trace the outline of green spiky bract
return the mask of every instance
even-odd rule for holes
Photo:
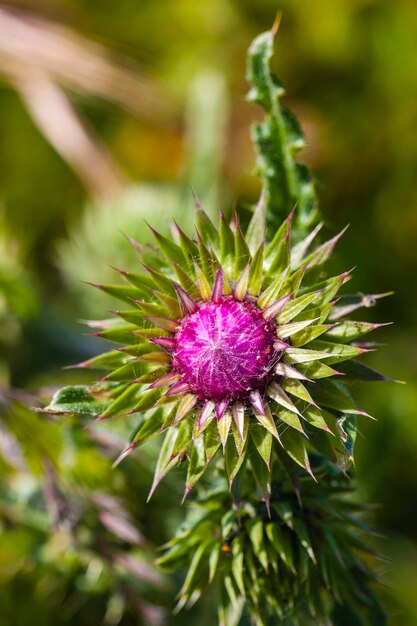
[[[245,605],[257,626],[280,623],[289,626],[310,626],[324,624],[359,626],[363,624],[385,625],[385,617],[373,589],[376,577],[369,565],[381,557],[368,545],[373,533],[364,520],[368,508],[355,501],[351,482],[321,457],[314,455],[312,464],[319,481],[318,486],[296,469],[295,474],[280,475],[280,482],[274,482],[269,511],[254,495],[253,485],[248,475],[238,502],[233,503],[225,485],[219,484],[217,490],[201,496],[190,510],[187,520],[178,535],[166,546],[166,551],[158,563],[168,570],[186,568],[187,572],[183,586],[179,593],[178,608],[192,604],[212,583],[219,593],[219,624],[237,624],[245,610]],[[294,479],[299,486],[294,492]]]
[[[155,246],[143,246],[130,239],[142,262],[136,272],[118,270],[124,284],[94,285],[124,303],[109,319],[88,323],[95,335],[114,343],[114,349],[76,366],[103,371],[104,375],[95,385],[68,387],[57,392],[45,412],[80,416],[100,423],[118,416],[135,424],[131,438],[116,461],[121,461],[150,438],[161,438],[150,496],[167,473],[179,464],[186,466],[185,497],[196,486],[195,495],[204,488],[205,498],[199,498],[198,514],[172,543],[160,563],[171,568],[189,568],[178,606],[191,605],[214,577],[219,583],[220,626],[236,626],[247,611],[254,624],[298,624],[367,626],[384,624],[384,617],[371,588],[374,576],[359,553],[366,553],[365,529],[355,515],[362,508],[355,503],[346,474],[353,461],[357,418],[368,417],[351,396],[350,387],[354,381],[378,381],[386,378],[357,360],[371,345],[361,339],[381,325],[348,319],[358,308],[368,307],[385,294],[367,296],[338,293],[351,276],[349,271],[336,276],[328,275],[328,262],[343,231],[321,244],[314,188],[307,170],[294,159],[304,144],[299,126],[281,104],[282,86],[270,70],[274,31],[258,36],[249,50],[248,76],[252,86],[250,99],[263,107],[266,120],[253,129],[263,193],[244,234],[236,214],[228,221],[221,213],[218,225],[214,225],[196,199],[196,237],[189,237],[175,223],[171,239],[153,230]],[[239,394],[219,393],[214,399],[177,365],[178,335],[202,309],[221,307],[224,301],[246,309],[275,336],[271,361],[259,380]],[[227,355],[221,365],[228,377]],[[264,352],[253,357],[265,360]]]
[[[292,214],[282,224],[269,244],[262,242],[253,254],[249,251],[253,242],[250,236],[244,237],[236,216],[230,225],[222,215],[217,229],[197,203],[198,236],[194,242],[177,227],[177,242],[171,241],[154,231],[156,247],[146,249],[147,275],[120,272],[126,280],[126,285],[96,285],[128,303],[125,309],[114,311],[116,319],[99,322],[98,336],[124,346],[80,364],[79,367],[105,369],[106,375],[92,390],[78,389],[88,402],[81,404],[81,411],[100,421],[122,415],[134,415],[140,418],[139,425],[119,459],[123,458],[142,443],[157,435],[164,437],[153,483],[153,490],[164,475],[186,456],[189,460],[186,488],[187,494],[205,471],[214,456],[224,454],[230,486],[252,447],[267,470],[260,472],[259,482],[267,498],[270,489],[269,470],[272,462],[280,457],[286,463],[286,455],[312,475],[307,448],[313,448],[339,463],[344,462],[342,451],[349,457],[354,453],[349,428],[364,411],[357,406],[343,380],[354,380],[364,372],[378,377],[355,359],[367,350],[355,343],[361,336],[376,328],[375,324],[347,321],[331,322],[340,314],[343,298],[335,301],[339,290],[350,277],[350,273],[324,278],[322,270],[340,235],[316,247],[309,236],[293,248],[290,237]],[[172,341],[181,320],[190,315],[187,306],[196,307],[217,297],[253,302],[266,318],[274,320],[277,341],[282,343],[281,356],[264,388],[257,392],[254,402],[236,401],[219,416],[215,402],[204,402],[182,386],[163,341]],[[74,411],[73,389],[61,391],[46,411]],[[248,227],[249,234],[263,226],[252,223]],[[256,210],[254,220],[263,220],[262,210]],[[255,467],[257,458],[250,461]]]

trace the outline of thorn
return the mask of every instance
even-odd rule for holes
[[[352,272],[356,269],[357,266],[354,266],[349,270],[345,272],[340,275],[341,283],[344,284],[350,276]]]
[[[180,303],[186,311],[190,314],[194,313],[199,309],[196,303],[186,291],[177,283],[173,281],[173,285],[178,297]]]
[[[191,188],[191,191],[193,198],[195,209],[197,211],[201,211],[202,209],[201,205],[196,193],[195,193],[194,189]]]
[[[129,273],[127,271],[116,267],[112,265],[108,265],[108,267],[115,271],[124,277]]]
[[[184,503],[187,497],[192,489],[192,486],[188,485],[186,485],[183,497],[181,501],[181,504],[185,504]]]
[[[112,465],[112,469],[118,466],[132,451],[136,446],[133,442],[126,447],[116,459]]]
[[[270,520],[271,518],[270,500],[270,494],[265,494],[267,495],[264,495],[265,504],[267,509],[268,517]]]
[[[147,220],[144,220],[145,223],[155,237],[157,240],[160,235],[160,233],[153,227],[149,224]]]
[[[87,367],[88,367],[88,360],[79,363],[65,366],[61,369],[67,370],[76,369],[81,369]]]
[[[281,9],[280,11],[277,12],[275,19],[270,32],[273,38],[275,37],[279,29],[282,18],[283,13]]]
[[[140,251],[142,250],[142,248],[141,244],[140,244],[130,236],[126,234],[121,231],[122,235],[125,237],[128,242],[135,250]]]

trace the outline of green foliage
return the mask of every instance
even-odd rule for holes
[[[348,613],[351,626],[363,624],[387,624],[373,588],[376,578],[369,565],[377,556],[369,546],[371,530],[363,520],[366,508],[355,500],[353,486],[348,478],[316,455],[313,466],[319,481],[317,486],[298,470],[272,483],[272,493],[268,509],[258,502],[250,476],[245,475],[242,492],[234,503],[226,489],[212,490],[200,496],[190,509],[186,520],[176,537],[165,546],[167,551],[157,562],[167,570],[186,569],[187,573],[179,595],[179,608],[192,604],[214,583],[220,600],[220,623],[229,626],[238,622],[246,607],[237,600],[242,597],[254,623],[260,626],[277,623],[293,626],[304,624],[340,626]]]
[[[339,385],[329,384],[327,378],[339,372],[342,375],[337,380],[349,386],[353,380],[384,380],[385,377],[352,358],[358,354],[357,342],[370,327],[362,321],[346,322],[342,318],[360,306],[367,307],[374,303],[375,296],[342,296],[334,307],[330,301],[313,306],[311,303],[315,296],[308,289],[304,292],[304,272],[301,262],[309,261],[309,271],[322,259],[325,261],[333,248],[332,240],[316,248],[312,255],[305,256],[305,240],[292,250],[292,271],[285,285],[295,291],[300,290],[298,296],[287,307],[280,318],[294,350],[288,354],[287,367],[296,366],[298,372],[315,382],[291,380],[282,386],[287,395],[291,396],[292,405],[303,415],[297,413],[281,405],[275,407],[273,420],[269,416],[244,415],[238,424],[230,419],[230,413],[220,425],[219,430],[212,415],[201,438],[194,441],[191,435],[193,420],[186,417],[171,433],[167,431],[163,444],[157,438],[154,450],[160,450],[159,461],[157,462],[154,487],[170,468],[183,462],[188,456],[186,492],[200,479],[208,462],[224,444],[226,473],[233,482],[233,493],[238,493],[245,467],[242,452],[248,450],[246,470],[253,475],[253,481],[257,483],[258,495],[255,504],[262,513],[250,511],[255,523],[252,526],[245,527],[246,536],[249,536],[249,554],[253,553],[259,561],[256,571],[257,584],[260,586],[265,576],[264,563],[267,563],[261,540],[267,543],[268,535],[259,533],[259,528],[267,527],[265,509],[258,501],[261,498],[268,502],[275,492],[274,484],[271,486],[269,467],[272,464],[275,472],[286,468],[296,475],[299,470],[296,469],[295,462],[307,466],[308,462],[306,451],[316,449],[347,468],[351,459],[356,438],[356,420],[360,410],[346,391],[341,392]],[[318,117],[312,121],[324,133],[324,149],[319,153],[319,166],[329,167],[329,160],[336,169],[336,178],[332,177],[337,201],[334,204],[338,211],[337,219],[340,219],[347,207],[358,211],[357,237],[351,237],[355,241],[355,257],[364,257],[371,251],[380,290],[385,289],[384,280],[388,281],[387,272],[381,271],[381,264],[374,260],[378,258],[377,246],[368,244],[370,219],[381,219],[380,232],[385,232],[382,261],[386,257],[392,259],[389,268],[395,278],[395,267],[398,262],[388,251],[395,249],[404,256],[412,246],[403,245],[407,237],[412,236],[412,228],[404,228],[403,220],[397,220],[398,212],[391,209],[399,204],[397,195],[385,193],[390,184],[397,189],[405,189],[404,179],[406,175],[403,168],[402,145],[406,143],[406,137],[412,137],[412,133],[406,133],[398,119],[399,131],[392,138],[386,138],[387,130],[391,126],[385,122],[389,117],[384,107],[389,107],[392,113],[394,103],[401,93],[401,111],[407,107],[407,99],[403,100],[404,84],[402,89],[392,79],[389,67],[397,64],[397,54],[404,55],[401,67],[407,68],[408,59],[414,56],[404,52],[411,47],[400,36],[396,44],[391,47],[397,51],[387,60],[380,47],[379,79],[381,87],[377,100],[385,105],[382,107],[375,107],[368,91],[369,85],[375,86],[375,80],[369,80],[370,73],[375,78],[363,59],[374,63],[373,55],[377,47],[362,31],[369,32],[358,25],[354,15],[363,14],[375,25],[375,18],[372,15],[379,15],[380,8],[367,6],[362,0],[333,9],[331,3],[319,3],[310,9],[308,3],[294,3],[289,10],[295,23],[297,18],[302,25],[298,27],[303,35],[293,37],[301,43],[294,47],[291,42],[291,52],[287,56],[286,62],[307,79],[312,92],[324,92],[322,107],[328,120],[328,126],[323,125],[323,120]],[[297,124],[281,105],[282,87],[277,80],[268,73],[274,39],[270,32],[258,38],[252,49],[253,57],[250,62],[260,74],[254,75],[258,86],[253,93],[256,102],[265,108],[267,116],[264,123],[258,126],[254,133],[259,149],[258,167],[265,187],[264,204],[261,201],[246,236],[251,256],[248,292],[253,296],[259,296],[263,283],[263,267],[267,256],[264,245],[264,209],[267,207],[267,220],[269,225],[274,224],[275,215],[281,215],[277,221],[280,223],[296,203],[299,211],[295,214],[295,240],[313,214],[307,211],[314,205],[314,190],[306,171],[295,162],[298,150],[303,147],[303,139]],[[136,309],[127,310],[125,304],[118,315],[126,324],[123,328],[116,328],[116,324],[107,321],[103,328],[99,330],[102,336],[116,343],[125,345],[124,352],[115,350],[105,355],[94,357],[87,362],[89,367],[109,372],[110,383],[108,381],[87,387],[73,386],[57,394],[48,408],[57,421],[68,414],[79,416],[83,424],[92,418],[121,416],[132,409],[144,410],[144,413],[134,413],[132,416],[134,423],[131,443],[126,452],[157,435],[161,427],[169,428],[175,416],[170,405],[149,409],[157,396],[145,393],[147,386],[153,379],[152,377],[163,373],[163,366],[155,370],[145,363],[133,363],[133,360],[150,352],[146,341],[150,331],[154,337],[156,331],[137,322],[142,316]],[[108,207],[102,204],[84,208],[85,220],[72,229],[69,254],[61,256],[61,267],[66,277],[74,286],[81,276],[80,270],[86,271],[85,278],[96,278],[100,266],[110,260],[114,264],[124,264],[125,250],[117,242],[121,241],[118,231],[122,230],[142,241],[143,226],[137,220],[138,211],[144,208],[148,215],[151,207],[152,219],[157,212],[162,218],[163,223],[167,214],[177,213],[182,216],[185,195],[182,185],[165,186],[160,196],[161,185],[152,185],[147,196],[148,186],[141,184],[136,196],[136,188],[132,194],[135,195],[132,210],[126,210],[126,223],[120,215],[129,202],[125,198],[108,204]],[[54,578],[61,582],[54,589],[49,578],[43,588],[51,585],[52,590],[56,590],[56,617],[69,621],[71,619],[78,621],[82,610],[69,613],[61,612],[59,602],[67,580],[71,580],[67,587],[77,600],[74,602],[69,592],[69,598],[74,604],[84,597],[85,607],[93,607],[92,596],[104,598],[104,605],[109,597],[98,593],[96,587],[93,594],[88,586],[91,572],[83,566],[77,571],[77,577],[72,578],[56,567],[56,560],[47,561],[43,569],[33,566],[33,561],[23,558],[39,549],[33,538],[25,535],[19,528],[20,519],[11,530],[10,527],[1,550],[5,570],[9,568],[16,570],[16,563],[29,564],[33,577],[28,585],[28,590],[37,587],[38,579],[52,571]],[[173,277],[186,283],[189,289],[211,289],[218,258],[214,257],[212,249],[207,249],[209,236],[205,241],[186,240],[184,235],[178,233],[180,246],[185,251],[186,261],[195,256],[195,247],[198,247],[204,274],[185,261],[181,255],[176,259],[179,265],[171,268],[168,277],[161,261],[161,255],[148,248],[141,248],[138,244],[136,250],[140,250],[141,258],[159,272],[152,275],[158,282],[151,286],[164,290],[170,284]],[[396,438],[386,437],[385,420],[380,423],[381,440],[375,440],[377,456],[365,454],[370,475],[376,476],[380,486],[380,498],[398,498],[405,484],[413,487],[412,472],[403,473],[396,482],[396,489],[385,488],[390,484],[390,475],[386,465],[389,454],[380,455],[381,448],[385,451]],[[220,623],[237,623],[243,607],[240,596],[243,549],[236,540],[236,563],[223,582],[221,597],[223,598],[219,617]],[[33,416],[24,421],[29,434],[26,438],[22,437],[22,448],[26,448],[28,453],[40,444],[54,452],[53,457],[60,458],[63,446],[67,452],[80,444],[71,443],[72,439],[64,438],[64,442],[50,434],[46,416]],[[7,321],[12,318],[13,331],[17,326],[18,332],[15,334],[20,337],[20,319],[31,319],[20,313],[28,305],[28,310],[36,311],[36,306],[31,307],[31,286],[26,277],[23,290],[7,268],[2,279],[12,297],[6,300]],[[230,272],[232,288],[236,278],[239,278],[249,257],[239,232],[233,237],[234,254],[230,253],[233,229],[222,223],[222,245],[219,254]],[[375,604],[368,612],[363,605],[355,612],[346,604],[337,604],[331,618],[333,625],[356,625],[360,614],[360,624],[380,624],[384,622]],[[322,84],[316,75],[321,73],[328,84],[329,72],[336,70],[342,78],[346,90],[353,94],[345,113],[337,106],[329,106]],[[412,419],[395,392],[389,409],[389,396],[386,391],[373,394],[373,413],[396,412],[396,425],[400,419],[409,418],[405,438],[408,443],[411,440],[409,427]],[[124,302],[131,306],[130,297],[146,297],[148,284],[141,290],[141,283],[145,283],[144,275],[125,273],[129,286],[119,285],[107,287],[106,300],[109,293],[123,297]],[[268,297],[273,298],[280,293],[286,277],[273,280],[276,269],[281,268],[289,249],[282,245],[273,260],[267,259],[271,280]],[[384,211],[376,210],[373,198],[361,194],[366,182],[364,172],[369,170],[370,162],[376,172],[379,168],[383,174],[383,185],[377,175],[374,184],[381,195],[380,207],[385,207],[385,216],[382,218]],[[115,591],[110,600],[106,620],[114,624],[123,612],[123,607],[134,606],[137,595],[136,587],[132,586],[134,593],[125,603]],[[83,455],[79,449],[78,473],[88,475],[95,473],[90,470],[102,466],[99,456],[94,454],[94,446],[86,445]],[[381,116],[379,138],[376,132],[370,142],[363,142],[363,129],[364,119],[367,125],[371,108],[375,117],[373,120],[378,125],[378,112]],[[174,60],[167,63],[170,79],[178,90],[178,75],[169,70],[181,66],[181,81],[194,64],[179,63],[174,55],[167,55]],[[206,555],[202,548],[196,547],[191,571],[191,585],[197,575],[196,570],[203,564]],[[221,10],[221,23],[228,39],[231,24],[236,24],[234,10]],[[211,176],[210,159],[206,169],[203,157],[197,164],[192,176],[202,181]],[[241,5],[238,12],[247,13],[251,24],[260,19],[262,7]],[[218,564],[222,562],[223,552],[214,550],[210,555],[210,573],[218,572]],[[104,471],[100,477],[96,477],[97,483],[106,485],[111,482],[111,476],[121,477],[124,465],[114,473]],[[299,555],[305,555],[306,538],[298,525],[297,539],[297,557],[302,565]],[[87,308],[103,311],[104,306],[97,305],[97,299],[88,295],[80,306],[85,311]],[[56,197],[49,193],[42,194],[42,202],[53,208],[54,215],[58,214]],[[132,502],[132,490],[135,494],[143,493],[149,478],[146,472],[142,484],[135,485],[125,500]],[[28,612],[24,614],[19,612],[16,619],[21,618],[24,623],[32,620],[31,610],[36,611],[39,608],[28,602],[25,596]],[[407,338],[400,350],[397,362],[405,363],[411,351]],[[178,305],[171,297],[175,295],[162,294],[165,299],[161,304],[174,314]],[[51,236],[49,245],[42,245],[42,250],[34,251],[38,257],[49,256],[55,243]],[[401,33],[398,22],[389,20],[390,28],[388,37],[384,31],[381,41],[390,40],[393,32]],[[36,335],[23,339],[29,351],[34,347],[39,352],[39,337]],[[281,453],[281,448],[274,441],[276,431],[281,435],[281,440],[290,452],[289,458]],[[393,149],[401,153],[401,162],[395,185],[392,181],[395,181],[395,157],[392,159]],[[172,37],[152,37],[152,57],[155,58],[154,49],[160,47],[163,39],[172,41]],[[34,457],[30,462],[32,472],[43,476],[42,464]],[[384,516],[397,528],[397,506],[390,507],[391,511]],[[9,345],[16,345],[10,341],[10,324],[5,324],[2,316],[2,334]],[[150,316],[150,307],[161,308],[158,298],[149,302],[147,312],[142,305],[136,304],[137,308]],[[22,519],[33,508],[33,499],[24,499]],[[55,284],[49,275],[40,275],[47,288],[55,292]],[[86,623],[96,623],[100,613],[95,604]],[[321,286],[327,289],[324,300],[334,297],[333,290],[337,282]],[[42,226],[42,220],[36,220],[36,233],[45,234],[51,227]],[[223,507],[233,509],[226,489],[223,490]],[[25,133],[25,149],[19,152],[30,155],[33,142],[28,140]],[[164,141],[160,141],[157,152],[157,167],[159,168]],[[346,46],[349,37],[346,35],[351,27],[356,45]],[[92,555],[100,554],[100,546],[90,545],[89,559]],[[163,19],[169,21],[169,33],[172,29],[172,12],[169,9]],[[329,436],[325,431],[326,423],[330,425],[339,438]],[[39,159],[29,156],[30,170],[36,169]],[[118,442],[105,455],[115,456],[121,444]],[[215,460],[216,468],[224,474],[220,453]],[[132,476],[137,472],[131,472],[130,478],[126,470],[122,479],[132,486]],[[129,15],[128,38],[135,30],[132,24],[134,17]],[[152,522],[162,516],[169,516],[160,510],[155,515],[149,514]],[[5,614],[9,616],[9,622],[16,618],[12,605]],[[305,348],[306,343],[314,342],[315,355]],[[146,154],[146,160],[151,160],[145,141],[145,149],[140,145],[140,152]],[[321,274],[321,267],[316,274],[320,277],[311,281],[312,286],[325,277]],[[362,59],[360,67],[349,54],[357,54]],[[147,31],[143,29],[143,18],[146,23],[147,15],[140,14],[140,31]],[[217,46],[222,50],[221,63],[224,63],[223,55],[227,56],[227,46]],[[355,155],[353,164],[349,162],[349,150],[346,150],[346,144]],[[55,176],[41,176],[42,184],[55,179]],[[414,516],[409,514],[408,508],[401,519],[414,520]],[[206,139],[210,144],[211,124],[207,124]],[[308,59],[300,57],[300,50],[308,48]],[[114,577],[108,587],[113,590],[119,585]],[[11,589],[14,577],[10,574],[5,580]],[[125,16],[119,27],[121,32],[126,33]],[[133,261],[126,255],[126,266],[132,269]],[[94,526],[94,533],[101,535],[101,524]],[[16,206],[25,202],[15,202],[9,213],[16,213]],[[201,30],[193,29],[200,45]],[[317,411],[311,401],[321,404],[322,411]],[[124,134],[129,137],[129,145],[132,144],[131,128]],[[90,511],[90,505],[83,500],[83,510]],[[311,467],[317,479],[322,479],[315,467]],[[406,3],[399,10],[405,19]],[[90,345],[84,344],[80,352],[89,351]],[[204,608],[195,620],[204,619]],[[173,258],[177,256],[178,249],[171,248]],[[66,466],[60,468],[64,477],[68,471]],[[412,315],[412,305],[407,307],[407,315]],[[326,322],[338,321],[332,329]],[[19,171],[18,189],[23,188]],[[210,16],[214,18],[216,9],[210,8]],[[365,48],[357,43],[366,38]],[[118,136],[112,123],[111,135]],[[32,233],[32,220],[26,220],[31,226],[27,233]],[[17,574],[19,582],[23,579],[19,568]],[[343,158],[334,158],[335,153],[343,154]],[[131,385],[132,376],[135,376],[137,384]],[[341,51],[345,47],[346,65]],[[204,154],[206,144],[198,146]],[[184,215],[189,215],[189,200]],[[35,366],[30,373],[33,377],[37,372]],[[413,456],[410,442],[410,467]],[[303,490],[307,479],[302,474]],[[373,229],[375,239],[378,237],[378,229]],[[302,429],[309,437],[308,443],[302,433]],[[17,316],[9,312],[14,309],[19,311]],[[274,565],[281,564],[278,554]],[[25,603],[17,603],[20,612]],[[249,593],[243,579],[244,593]],[[239,42],[233,45],[234,56]],[[42,535],[42,541],[47,541],[48,535]],[[326,137],[326,129],[331,137],[331,142]],[[209,223],[205,222],[207,231],[211,230]],[[378,151],[378,142],[385,147]],[[355,182],[347,187],[346,180]],[[302,89],[303,77],[297,89]],[[245,624],[249,618],[246,614],[243,618]],[[316,488],[312,483],[308,489],[314,490]],[[58,558],[65,561],[61,551]],[[354,137],[361,139],[357,146]],[[145,9],[152,15],[152,7]],[[136,43],[138,30],[132,41]],[[364,419],[360,428],[366,428]],[[203,50],[204,58],[208,56],[206,50]],[[320,549],[324,537],[320,536]],[[409,280],[404,283],[409,290]],[[400,448],[396,453],[402,458]],[[403,71],[408,80],[409,72]],[[412,577],[412,568],[410,567],[410,581]],[[201,115],[203,122],[208,117]],[[191,275],[195,284],[190,284]],[[19,220],[14,217],[15,223],[19,224]],[[60,215],[57,221],[65,219]],[[138,335],[132,335],[132,328]],[[84,352],[78,358],[85,358]],[[185,49],[184,40],[180,44]],[[310,79],[310,71],[315,79]],[[407,89],[411,89],[407,79]],[[337,130],[332,127],[337,122]],[[237,167],[233,157],[233,167]],[[70,500],[70,492],[65,495]],[[196,52],[193,47],[193,60]],[[137,337],[146,339],[140,342]],[[49,328],[47,333],[54,334]],[[73,484],[68,485],[75,491]],[[326,140],[332,147],[326,146]],[[317,548],[314,548],[314,554],[317,554]],[[349,256],[342,250],[342,255]],[[343,360],[348,355],[348,362]],[[166,334],[162,329],[160,335]],[[31,240],[32,234],[26,237]],[[318,489],[323,485],[321,480]],[[213,29],[209,29],[212,37]],[[243,192],[248,195],[248,189]],[[33,197],[30,206],[33,207]],[[176,63],[170,67],[170,63]]]
[[[87,626],[90,615],[95,615],[95,623],[128,625],[132,623],[145,625],[159,624],[164,612],[161,607],[167,590],[166,583],[152,561],[152,548],[139,529],[135,509],[131,503],[126,478],[113,472],[109,456],[118,439],[108,434],[99,440],[102,450],[77,428],[49,421],[9,396],[0,403],[0,429],[2,444],[0,459],[1,474],[0,487],[0,583],[10,586],[10,601],[0,595],[0,606],[3,619],[12,624],[61,625],[74,623]],[[79,387],[60,391],[60,399],[71,404],[84,399],[85,391]],[[20,601],[19,591],[38,585],[38,592]]]
[[[281,104],[280,100],[285,93],[282,83],[272,72],[270,67],[273,51],[275,29],[257,36],[249,49],[247,78],[251,86],[248,98],[263,108],[265,112],[264,120],[253,127],[253,137],[258,153],[258,172],[264,186],[266,218],[272,228],[276,228],[292,209],[297,205],[296,230],[299,235],[305,234],[317,218],[317,209],[314,185],[307,167],[296,161],[297,154],[305,147],[304,137],[298,122],[291,112]]]

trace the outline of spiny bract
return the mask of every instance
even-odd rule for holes
[[[293,213],[284,221],[269,243],[265,244],[265,220],[262,196],[244,237],[236,215],[228,223],[221,213],[218,230],[196,200],[197,236],[193,241],[175,224],[176,242],[152,230],[157,245],[145,247],[130,241],[139,252],[147,274],[136,274],[118,270],[130,285],[124,286],[95,286],[133,305],[133,309],[112,312],[126,324],[113,320],[93,323],[99,330],[96,335],[126,346],[81,363],[77,366],[111,370],[94,388],[84,392],[91,401],[87,412],[99,421],[120,414],[139,414],[141,421],[130,443],[118,458],[119,462],[137,446],[154,435],[166,431],[151,493],[168,470],[182,460],[189,459],[186,493],[194,486],[219,448],[223,447],[230,486],[244,461],[249,444],[257,451],[269,472],[274,440],[296,462],[312,474],[306,447],[307,442],[336,462],[352,456],[356,414],[365,414],[354,402],[340,379],[382,379],[380,375],[352,360],[368,350],[354,341],[380,325],[353,321],[339,321],[345,314],[369,303],[369,297],[352,296],[335,300],[340,287],[350,278],[350,271],[324,280],[321,267],[330,256],[341,233],[310,251],[320,226],[292,247],[290,234]],[[66,404],[62,397],[63,389],[46,410],[64,412]],[[259,480],[265,494],[269,491],[268,481]]]
[[[165,546],[167,550],[158,562],[166,570],[188,569],[176,609],[192,606],[207,591],[210,584],[216,585],[219,592],[219,624],[239,624],[242,615],[249,609],[253,624],[260,626],[279,623],[285,626],[320,626],[332,624],[348,624],[354,626],[369,624],[384,626],[386,622],[374,589],[379,577],[369,568],[378,556],[367,543],[373,533],[363,518],[368,509],[352,497],[353,486],[348,478],[318,455],[312,455],[312,465],[319,480],[318,486],[298,471],[298,491],[297,495],[289,478],[281,475],[280,482],[274,482],[269,510],[257,500],[253,490],[246,488],[234,507],[227,489],[202,496],[195,502],[176,537]]]

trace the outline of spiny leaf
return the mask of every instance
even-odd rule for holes
[[[217,272],[220,266],[220,264],[213,250],[208,248],[205,243],[200,233],[197,231],[198,236],[198,240],[199,260],[201,267],[205,275],[209,279],[213,279]]]
[[[40,411],[48,414],[54,414],[77,415],[95,417],[101,414],[109,404],[109,400],[105,393],[103,398],[95,395],[94,390],[84,385],[74,385],[65,387],[56,392],[53,396],[49,405]]]
[[[176,263],[172,263],[173,268],[177,278],[180,284],[191,297],[197,299],[199,298],[199,291],[197,286],[189,272],[185,271],[181,266]]]
[[[176,297],[176,293],[174,288],[172,279],[164,274],[163,274],[148,266],[144,266],[146,270],[150,276],[156,288],[170,295],[175,298]]]
[[[282,272],[286,268],[290,265],[290,243],[289,239],[290,235],[289,229],[280,243],[277,246],[271,259],[270,260],[270,264],[265,276],[264,281],[268,284],[271,278]]]
[[[112,342],[120,344],[133,344],[137,343],[137,338],[134,333],[138,332],[137,331],[134,326],[121,326],[114,328],[109,328],[97,333],[94,333],[94,335],[106,340]]]
[[[77,368],[83,368],[103,370],[107,370],[119,367],[125,363],[128,358],[125,354],[117,350],[112,350],[72,366],[69,366],[68,369]]]
[[[105,376],[104,380],[108,381],[125,382],[132,382],[141,376],[149,371],[149,365],[146,363],[140,363],[134,360],[114,370]]]
[[[310,176],[306,168],[296,162],[295,156],[304,145],[304,139],[297,121],[289,112],[280,106],[279,99],[285,93],[282,85],[275,75],[271,73],[270,64],[273,53],[274,31],[269,31],[256,38],[249,49],[247,78],[252,87],[247,98],[263,107],[266,113],[265,121],[254,128],[253,137],[258,149],[258,168],[264,184],[267,222],[276,225],[297,203],[299,228],[303,229],[315,220],[315,195]]]
[[[305,435],[302,425],[298,416],[293,412],[289,410],[282,407],[277,406],[275,411],[277,416],[284,424],[293,428],[302,434]],[[280,428],[280,432],[285,432],[286,429]]]

